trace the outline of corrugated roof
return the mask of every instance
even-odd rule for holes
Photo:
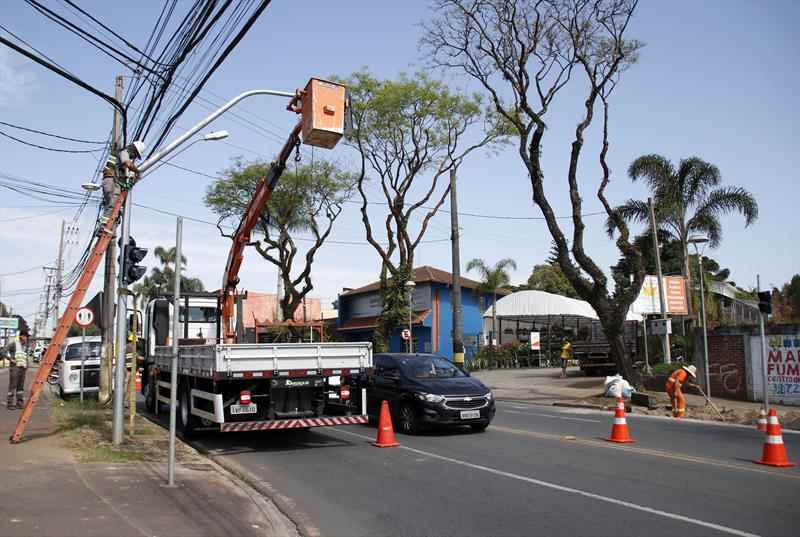
[[[452,273],[429,266],[423,266],[413,269],[414,282],[418,284],[425,283],[438,283],[448,285],[452,285]],[[380,289],[380,281],[377,281],[356,289],[352,289],[342,293],[342,296],[349,296],[362,294]],[[462,288],[475,289],[480,285],[480,282],[461,276],[460,280]],[[498,290],[498,295],[505,295],[510,294],[510,291],[502,290]]]

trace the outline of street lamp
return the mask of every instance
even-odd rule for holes
[[[87,192],[88,193],[92,193],[100,189],[101,187],[99,184],[90,182],[86,182],[81,185],[81,188]]]
[[[408,292],[409,296],[409,310],[408,327],[409,331],[408,350],[409,354],[413,353],[413,334],[412,330],[413,300],[413,293],[416,285],[414,281],[410,280],[406,282],[405,287]]]
[[[141,176],[144,177],[151,174],[161,167],[167,164],[172,160],[187,150],[197,142],[206,141],[217,141],[225,139],[229,137],[228,131],[222,130],[218,131],[210,132],[202,136],[191,141],[191,142],[169,158],[161,162],[146,173]]]
[[[700,235],[690,236],[687,242],[694,245],[696,254],[698,258],[700,281],[701,305],[701,311],[703,327],[703,333],[705,369],[705,386],[709,399],[711,394],[710,386],[709,361],[707,334],[707,322],[705,306],[704,281],[702,258],[701,252],[697,245],[704,245],[710,241],[707,237]]]

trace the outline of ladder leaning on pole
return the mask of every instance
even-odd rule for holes
[[[19,443],[52,368],[54,364],[60,348],[74,320],[77,311],[81,306],[82,302],[113,236],[114,228],[122,206],[127,196],[127,191],[123,190],[117,198],[112,210],[88,259],[65,311],[58,324],[53,337],[42,360],[31,388],[29,397],[20,416],[13,434],[10,439],[11,443]]]

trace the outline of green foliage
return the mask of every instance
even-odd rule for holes
[[[175,274],[173,266],[176,260],[176,247],[166,248],[158,246],[154,250],[154,254],[161,264],[161,267],[153,267],[148,275],[135,285],[133,289],[136,294],[141,296],[145,303],[159,294],[168,294],[174,292],[174,284]],[[202,292],[206,289],[200,279],[183,275],[187,264],[187,256],[181,255],[181,292]]]
[[[264,237],[251,243],[264,259],[278,268],[284,285],[284,294],[280,299],[284,318],[291,319],[305,296],[314,288],[311,282],[312,267],[315,255],[328,237],[345,201],[351,197],[355,181],[354,175],[325,160],[316,160],[308,164],[285,170],[275,188],[269,201],[260,213],[257,228]],[[235,229],[244,217],[256,189],[268,174],[271,165],[263,161],[246,162],[237,158],[231,167],[224,171],[223,176],[208,187],[204,200],[206,205],[220,217],[220,232],[222,222],[228,218]],[[313,235],[313,242],[307,250],[299,271],[294,271],[298,250],[295,241],[301,235]]]
[[[784,286],[782,292],[792,311],[792,315],[791,318],[796,319],[800,319],[800,274],[797,274],[792,277],[791,281]]]
[[[571,298],[579,298],[574,289],[561,270],[560,266],[555,262],[552,261],[545,264],[539,264],[534,266],[531,276],[527,279],[527,288],[555,294]]]
[[[409,301],[409,292],[405,284],[412,279],[413,275],[411,268],[406,265],[401,265],[393,277],[389,278],[385,276],[381,278],[381,293],[383,301],[383,307],[378,323],[378,328],[375,332],[375,342],[376,352],[388,352],[388,343],[394,330],[399,327],[407,325],[411,305]]]
[[[676,370],[681,368],[683,364],[674,362],[669,364],[662,362],[654,365],[652,369],[654,375],[669,375]]]

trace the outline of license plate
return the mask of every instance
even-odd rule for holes
[[[257,414],[257,405],[253,403],[246,405],[230,405],[230,411],[231,415],[252,414]]]
[[[472,410],[468,411],[461,411],[460,413],[460,417],[462,420],[465,419],[473,419],[480,418],[480,411],[476,410]]]

